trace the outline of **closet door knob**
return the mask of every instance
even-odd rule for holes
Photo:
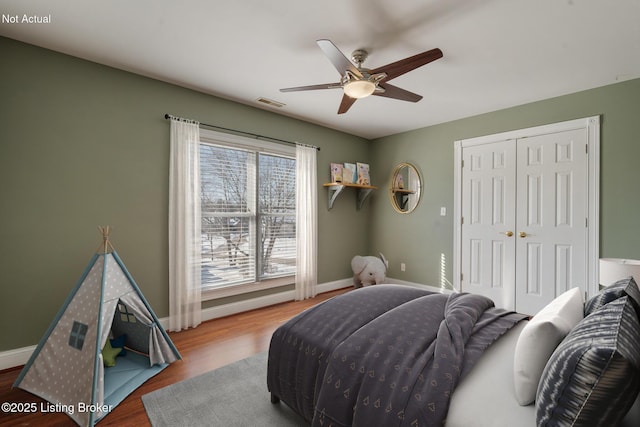
[[[507,231],[504,233],[507,237],[511,237],[513,236],[513,232],[511,231]]]
[[[523,238],[527,237],[527,233],[523,231],[522,230],[519,234],[519,237]]]

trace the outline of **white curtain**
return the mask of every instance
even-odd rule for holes
[[[201,323],[201,292],[200,247],[201,238],[199,156],[199,123],[176,118],[171,118],[170,154],[169,226],[169,330],[176,331],[196,326]]]
[[[301,300],[316,296],[317,276],[317,181],[316,148],[297,144],[296,153],[296,226],[297,256],[295,288],[295,300]]]

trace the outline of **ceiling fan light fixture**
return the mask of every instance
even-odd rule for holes
[[[374,93],[376,86],[374,83],[368,80],[354,80],[346,83],[343,88],[345,94],[350,97],[356,99],[363,98],[369,96]]]
[[[343,95],[337,114],[345,114],[356,100],[372,95],[381,96],[411,102],[418,102],[422,96],[386,83],[389,81],[417,68],[443,57],[442,50],[435,48],[374,69],[363,68],[362,65],[368,53],[362,49],[355,50],[350,61],[329,39],[319,39],[317,44],[335,67],[341,77],[339,83],[329,83],[280,89],[281,92],[307,91],[311,90],[343,88]]]

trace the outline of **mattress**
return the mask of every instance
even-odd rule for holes
[[[449,427],[494,427],[535,426],[535,405],[520,406],[516,400],[514,392],[513,363],[514,359],[513,355],[518,337],[527,322],[522,321],[506,333],[484,352],[472,371],[460,382],[452,396],[446,424]]]

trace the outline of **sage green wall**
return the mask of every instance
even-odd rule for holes
[[[387,198],[377,197],[372,201],[371,209],[373,230],[370,251],[382,251],[390,262],[389,276],[408,281],[439,286],[441,271],[445,271],[446,280],[452,281],[453,233],[453,217],[454,141],[479,136],[597,115],[601,115],[600,257],[616,257],[640,259],[640,192],[638,167],[640,156],[640,140],[638,126],[640,115],[640,78],[599,88],[442,124],[379,139],[372,143],[372,162],[375,179],[380,183],[389,179],[393,167],[397,162],[407,161],[415,164],[424,177],[424,192],[420,205],[413,213],[402,215],[395,212]],[[447,207],[447,217],[440,216],[440,207]],[[406,262],[406,272],[400,272],[400,262]]]
[[[640,79],[370,141],[265,111],[0,37],[3,65],[0,69],[0,325],[3,329],[0,351],[32,345],[39,340],[101,241],[96,226],[108,224],[113,227],[112,241],[155,311],[162,317],[168,315],[167,224],[169,140],[169,123],[162,117],[166,113],[197,119],[203,122],[320,146],[318,161],[320,183],[329,179],[329,162],[367,161],[371,164],[372,182],[381,188],[372,195],[362,211],[355,211],[355,194],[346,192],[329,212],[326,208],[327,191],[319,185],[319,283],[350,277],[349,259],[356,254],[383,252],[391,260],[389,276],[417,283],[438,284],[441,268],[451,281],[453,184],[453,141],[460,139],[594,115],[602,114],[601,167],[601,256],[640,258],[640,236],[636,224],[640,207],[640,190],[636,182],[640,144],[634,124],[640,116]],[[424,177],[424,198],[414,214],[399,215],[392,208],[384,188],[394,163],[407,160],[417,165]],[[440,206],[447,207],[447,217],[439,216]],[[399,262],[407,263],[407,272],[400,272]]]
[[[165,113],[196,119],[211,124],[318,146],[319,183],[329,180],[329,163],[333,161],[369,161],[369,142],[363,139],[265,111],[0,37],[3,64],[0,70],[0,323],[2,329],[0,351],[36,344],[75,284],[101,240],[97,225],[111,225],[113,244],[159,317],[168,316],[168,198],[169,122],[163,118]],[[344,195],[329,213],[326,208],[327,192],[319,186],[319,283],[351,277],[350,260],[355,254],[367,252],[368,213],[356,212],[353,195]]]

